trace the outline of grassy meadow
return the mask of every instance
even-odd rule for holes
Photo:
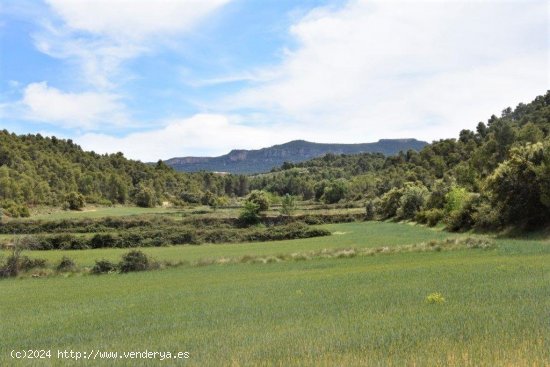
[[[250,366],[254,365],[355,366],[417,365],[476,366],[545,366],[550,359],[547,342],[550,336],[547,324],[550,304],[550,240],[536,237],[532,239],[494,239],[494,249],[462,249],[447,251],[381,253],[376,255],[256,264],[244,263],[202,266],[187,266],[137,273],[94,276],[80,273],[33,279],[26,277],[0,281],[0,331],[0,365],[33,365],[28,361],[14,361],[7,353],[16,348],[86,351],[189,351],[190,358],[177,363],[192,366]],[[258,243],[160,247],[142,249],[155,259],[193,262],[202,259],[283,254],[338,248],[396,247],[465,235],[403,223],[377,222],[355,222],[325,225],[334,235],[327,237]],[[97,258],[117,260],[126,249],[98,249],[94,250],[34,251],[26,254],[56,261],[64,255],[70,256],[79,266],[91,266]],[[113,360],[70,361],[53,358],[46,365],[113,365]],[[169,361],[119,359],[117,365],[172,365]],[[434,292],[442,293],[445,303],[428,304],[425,297]]]

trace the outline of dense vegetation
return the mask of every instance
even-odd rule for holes
[[[52,137],[43,137],[39,134],[19,136],[4,131],[0,131],[0,207],[4,208],[5,214],[13,216],[28,216],[28,207],[38,205],[64,206],[68,209],[81,209],[84,203],[111,204],[133,203],[140,206],[149,207],[168,201],[175,203],[186,202],[200,203],[204,199],[205,193],[213,193],[219,196],[226,195],[243,195],[247,194],[246,179],[242,176],[220,176],[210,173],[182,174],[176,172],[161,162],[151,165],[127,159],[121,153],[104,155],[84,151],[70,140],[63,140]]]
[[[418,152],[412,150],[388,157],[378,154],[340,155],[329,155],[298,164],[287,163],[270,174],[258,175],[251,180],[250,188],[266,190],[280,195],[289,194],[332,203],[344,200],[366,200],[367,218],[380,218],[413,219],[431,224],[444,220],[450,229],[487,228],[498,228],[509,225],[542,226],[550,222],[550,92],[528,104],[519,104],[514,110],[507,108],[502,112],[501,117],[491,116],[487,123],[479,122],[476,131],[462,130],[458,139],[447,139],[434,142]]]
[[[460,230],[472,228],[493,229],[510,226],[539,227],[550,223],[550,91],[528,104],[520,104],[513,110],[507,107],[499,117],[493,115],[486,123],[480,122],[475,131],[461,130],[458,139],[446,139],[434,142],[418,152],[411,150],[391,156],[375,153],[348,155],[330,154],[301,163],[285,163],[273,172],[254,176],[220,175],[205,172],[190,174],[176,172],[162,162],[152,165],[126,159],[121,153],[107,155],[85,152],[71,141],[33,135],[19,136],[0,131],[0,205],[9,216],[28,216],[30,207],[38,205],[53,205],[75,210],[81,209],[86,203],[111,204],[133,203],[145,207],[152,207],[166,201],[176,205],[200,203],[216,208],[227,204],[229,197],[243,197],[253,190],[266,191],[277,196],[299,197],[304,200],[322,201],[328,204],[352,202],[365,206],[367,219],[381,219],[414,220],[432,225],[443,221],[449,229]],[[260,212],[266,209],[265,197],[258,191],[254,192],[245,202],[241,218],[250,223],[258,222]],[[283,212],[289,213],[287,204]]]

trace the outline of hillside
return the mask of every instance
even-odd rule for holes
[[[295,163],[322,156],[328,153],[339,154],[353,154],[369,152],[381,153],[385,155],[395,155],[401,151],[416,150],[422,149],[428,143],[414,139],[382,139],[375,143],[353,144],[330,144],[314,143],[301,140],[296,140],[283,144],[257,150],[233,150],[227,154],[217,157],[191,157],[173,158],[163,162],[178,171],[190,172],[207,171],[211,172],[248,173],[256,173],[267,172],[276,167],[280,166],[285,162]]]
[[[200,202],[203,192],[209,191],[217,194],[244,195],[247,186],[239,182],[238,176],[222,177],[208,173],[186,174],[176,172],[161,162],[151,165],[125,158],[122,153],[100,155],[93,152],[87,152],[70,140],[65,140],[54,137],[44,137],[39,134],[17,135],[2,129],[0,133],[0,208],[1,214],[15,217],[28,215],[30,207],[41,205],[54,206],[66,206],[70,197],[75,201],[105,205],[131,203],[146,207],[158,205],[167,200],[177,204],[183,201],[192,202]]]
[[[475,131],[461,130],[458,139],[446,139],[433,142],[419,151],[410,151],[387,157],[374,153],[365,153],[353,155],[330,155],[294,164],[286,164],[273,172],[252,177],[250,184],[251,189],[265,190],[281,195],[288,194],[330,203],[365,200],[370,217],[382,219],[415,220],[423,222],[436,223],[444,219],[449,228],[454,230],[472,228],[486,229],[520,225],[526,225],[536,227],[550,225],[550,91],[527,104],[521,103],[514,109],[505,108],[499,117],[492,115],[485,123],[479,122]]]

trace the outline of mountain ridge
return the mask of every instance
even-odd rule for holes
[[[297,163],[329,153],[338,154],[355,154],[368,152],[373,153],[381,153],[387,155],[393,155],[403,151],[421,149],[429,143],[412,138],[403,139],[381,139],[376,142],[368,143],[343,144],[317,143],[304,140],[295,140],[285,143],[254,150],[234,149],[224,155],[213,157],[198,157],[194,156],[176,157],[164,161],[164,163],[178,171],[187,172],[210,171],[244,174],[268,172],[273,168],[280,166],[285,162]]]

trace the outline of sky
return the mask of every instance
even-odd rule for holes
[[[550,89],[550,3],[545,0],[490,1],[247,0],[0,0],[0,128],[19,134],[37,133],[71,139],[86,149],[101,153],[123,152],[128,158],[150,161],[185,156],[216,156],[234,149],[256,149],[297,139],[329,143],[364,143],[386,138],[415,138],[428,141],[457,137],[461,129],[470,129],[509,106],[526,103]]]

